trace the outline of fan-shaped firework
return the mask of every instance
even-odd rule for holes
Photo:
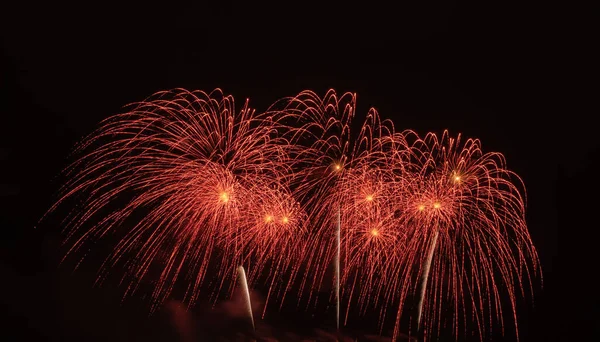
[[[107,119],[76,151],[82,156],[66,171],[69,178],[63,189],[63,195],[57,205],[69,198],[78,195],[86,196],[81,205],[68,220],[70,229],[67,241],[73,244],[69,254],[81,248],[84,243],[112,234],[117,234],[119,241],[104,265],[104,271],[121,265],[132,278],[128,292],[134,291],[141,280],[152,272],[159,272],[153,296],[156,305],[169,295],[176,281],[184,276],[188,278],[186,298],[191,304],[196,300],[211,261],[217,258],[219,265],[217,279],[222,281],[212,294],[218,294],[226,279],[235,276],[236,267],[250,256],[243,251],[257,252],[263,264],[269,258],[285,258],[286,262],[274,261],[281,269],[289,267],[293,259],[282,253],[265,253],[265,248],[249,247],[248,240],[263,246],[271,243],[276,236],[262,232],[254,239],[256,215],[267,215],[268,211],[261,212],[268,203],[278,203],[283,194],[280,181],[287,171],[286,142],[278,140],[275,123],[255,113],[246,102],[241,111],[236,112],[233,98],[217,90],[209,93],[178,90],[156,93],[143,102],[134,104],[128,112]],[[137,224],[126,220],[140,211],[141,215]],[[286,210],[296,210],[283,206],[276,211],[277,215],[287,214]],[[84,231],[84,222],[96,223]],[[301,215],[294,211],[294,220],[301,220]],[[294,234],[287,234],[286,239],[294,239]],[[290,246],[293,241],[287,240],[284,245]]]
[[[300,291],[310,290],[308,303],[322,287],[329,265],[335,260],[335,290],[338,326],[340,321],[340,298],[345,299],[346,318],[356,304],[361,315],[374,308],[379,310],[381,328],[390,305],[398,305],[395,335],[399,332],[401,316],[411,309],[410,300],[417,299],[415,319],[428,338],[443,326],[443,308],[451,308],[453,332],[457,335],[472,320],[481,338],[494,324],[495,317],[504,328],[505,294],[516,325],[516,300],[539,270],[537,255],[526,228],[521,180],[505,168],[504,157],[498,153],[482,153],[479,141],[427,134],[423,140],[411,131],[396,133],[390,121],[381,121],[377,112],[372,108],[356,133],[351,130],[356,108],[356,95],[349,93],[338,96],[332,89],[322,97],[309,90],[277,102],[263,114],[257,114],[246,104],[236,113],[233,98],[217,90],[209,93],[178,90],[157,93],[121,114],[108,119],[76,149],[79,159],[66,170],[68,178],[59,201],[51,210],[72,198],[85,197],[67,219],[69,255],[94,240],[115,235],[118,241],[104,264],[103,271],[122,266],[131,282],[126,293],[134,292],[145,278],[154,279],[153,304],[159,304],[172,292],[176,282],[187,276],[185,299],[193,304],[209,276],[214,276],[210,289],[215,296],[232,284],[239,265],[247,265],[249,284],[265,280],[269,285],[267,301],[273,296],[283,300],[296,278],[301,278]]]
[[[428,335],[435,334],[431,329],[441,329],[443,308],[452,310],[454,332],[458,335],[461,323],[466,330],[467,317],[473,318],[481,338],[486,332],[486,320],[491,330],[495,316],[503,327],[503,307],[501,293],[507,294],[516,325],[516,295],[532,282],[531,276],[539,270],[537,255],[527,231],[524,214],[525,206],[521,192],[522,184],[518,176],[505,168],[504,157],[498,153],[482,153],[479,140],[469,139],[462,143],[460,136],[453,138],[446,132],[440,137],[429,133],[423,140],[408,131],[407,139],[412,141],[414,177],[404,189],[405,206],[412,209],[404,212],[402,219],[405,225],[411,227],[403,263],[409,267],[397,278],[402,280],[398,287],[402,294],[402,303],[407,296],[416,294],[420,297],[417,314],[417,323],[424,327]],[[418,278],[413,277],[416,271]]]

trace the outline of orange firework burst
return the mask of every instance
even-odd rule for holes
[[[249,248],[247,239],[258,246],[251,248],[264,263],[266,258],[285,259],[287,263],[275,260],[277,267],[289,267],[290,256],[283,253],[266,253],[264,247],[280,237],[269,232],[257,232],[266,225],[257,226],[256,215],[268,215],[265,205],[278,201],[280,182],[288,171],[285,141],[278,140],[275,122],[258,114],[246,104],[236,113],[233,98],[218,90],[208,93],[178,89],[157,93],[140,103],[134,104],[128,112],[108,118],[76,151],[82,156],[65,171],[69,178],[62,190],[63,195],[55,206],[76,195],[83,195],[82,205],[68,220],[70,228],[67,241],[71,246],[68,255],[78,250],[86,243],[115,233],[119,240],[110,257],[105,261],[103,271],[120,266],[133,276],[127,293],[133,292],[145,277],[158,277],[153,294],[153,304],[160,304],[171,292],[176,281],[187,276],[186,300],[192,303],[197,299],[212,260],[218,262],[217,288],[212,291],[216,296],[224,286],[225,280],[235,276],[237,266],[250,258],[243,251]],[[280,221],[289,212],[289,220],[301,220],[299,213],[283,204],[274,213]],[[141,219],[134,223],[127,219],[140,212]],[[96,223],[83,231],[84,222]],[[286,234],[286,239],[293,239],[295,234]],[[292,241],[286,241],[286,246],[292,245]]]
[[[416,293],[419,300],[417,310],[417,326],[429,337],[442,327],[443,320],[442,311],[452,310],[454,333],[458,335],[461,324],[467,329],[467,317],[471,317],[481,338],[486,334],[486,321],[491,329],[495,317],[504,330],[502,293],[507,294],[516,327],[516,295],[524,290],[526,284],[532,285],[532,278],[539,270],[539,262],[527,230],[525,219],[525,201],[521,194],[522,183],[519,177],[505,168],[504,157],[498,153],[482,153],[479,140],[469,139],[462,143],[460,135],[453,139],[446,131],[441,137],[430,133],[423,140],[411,132],[405,132],[407,139],[412,140],[413,178],[404,189],[405,206],[412,209],[404,212],[401,220],[411,228],[403,263],[407,267],[399,277],[398,289],[402,294],[401,302]],[[419,275],[415,280],[413,269]]]

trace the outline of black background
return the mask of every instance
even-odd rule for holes
[[[70,149],[102,119],[119,112],[125,104],[139,100],[157,91],[177,87],[210,91],[218,87],[260,110],[279,98],[310,88],[322,94],[329,88],[358,93],[359,115],[373,106],[399,129],[413,129],[421,133],[446,130],[482,139],[484,150],[503,152],[510,168],[521,176],[527,187],[529,229],[544,268],[544,288],[537,290],[535,305],[525,304],[520,310],[521,341],[573,340],[598,334],[598,297],[594,278],[598,221],[592,218],[598,201],[595,167],[597,155],[594,121],[598,108],[583,105],[594,89],[587,86],[592,71],[587,65],[595,40],[579,40],[591,27],[583,10],[492,3],[487,5],[450,2],[412,6],[394,4],[378,5],[372,2],[329,6],[298,3],[266,5],[198,2],[194,5],[86,6],[23,3],[6,8],[2,14],[2,49],[0,145],[0,272],[1,334],[22,340],[171,340],[175,330],[166,314],[148,318],[140,304],[121,305],[118,289],[92,289],[89,275],[59,268],[59,227],[33,227],[51,204],[59,186],[55,178],[67,163]]]

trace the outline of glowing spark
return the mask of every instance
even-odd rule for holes
[[[372,229],[371,231],[371,235],[375,236],[375,237],[379,236],[380,233],[379,232],[377,229]]]
[[[421,205],[418,206],[418,210],[421,211],[423,211],[425,208],[425,206],[421,204]]]
[[[455,175],[454,177],[454,181],[457,182],[458,182],[462,179],[461,178],[459,175]]]
[[[226,192],[222,192],[219,197],[221,201],[221,202],[225,203],[229,202],[229,194]]]
[[[442,208],[441,207],[441,203],[437,201],[433,203],[433,207],[436,209]]]
[[[366,201],[372,201],[373,199],[373,195],[367,195],[365,198]]]

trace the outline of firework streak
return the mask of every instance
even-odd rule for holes
[[[115,242],[100,271],[98,283],[116,268],[122,269],[127,295],[135,293],[143,284],[152,283],[152,311],[173,294],[176,284],[184,284],[184,298],[191,306],[205,293],[215,301],[221,293],[232,294],[238,268],[248,264],[247,284],[251,287],[260,283],[267,286],[267,304],[272,297],[282,303],[291,290],[306,294],[307,303],[314,303],[334,263],[334,292],[338,325],[347,323],[352,311],[362,315],[376,310],[382,330],[389,309],[396,314],[395,336],[400,332],[402,315],[414,316],[419,331],[428,339],[449,325],[456,336],[468,327],[483,339],[496,321],[504,329],[504,310],[508,307],[516,327],[516,299],[541,276],[537,254],[528,233],[525,218],[524,187],[519,177],[505,167],[504,157],[498,153],[483,153],[479,140],[430,133],[422,137],[411,131],[396,132],[392,123],[371,108],[360,125],[354,125],[356,94],[329,91],[322,97],[310,91],[277,101],[263,113],[258,113],[246,103],[237,111],[233,98],[218,90],[209,93],[177,89],[157,93],[105,121],[75,148],[76,159],[65,171],[66,181],[51,212],[77,198],[80,202],[65,219],[67,256],[78,255],[88,244],[105,238]]]

